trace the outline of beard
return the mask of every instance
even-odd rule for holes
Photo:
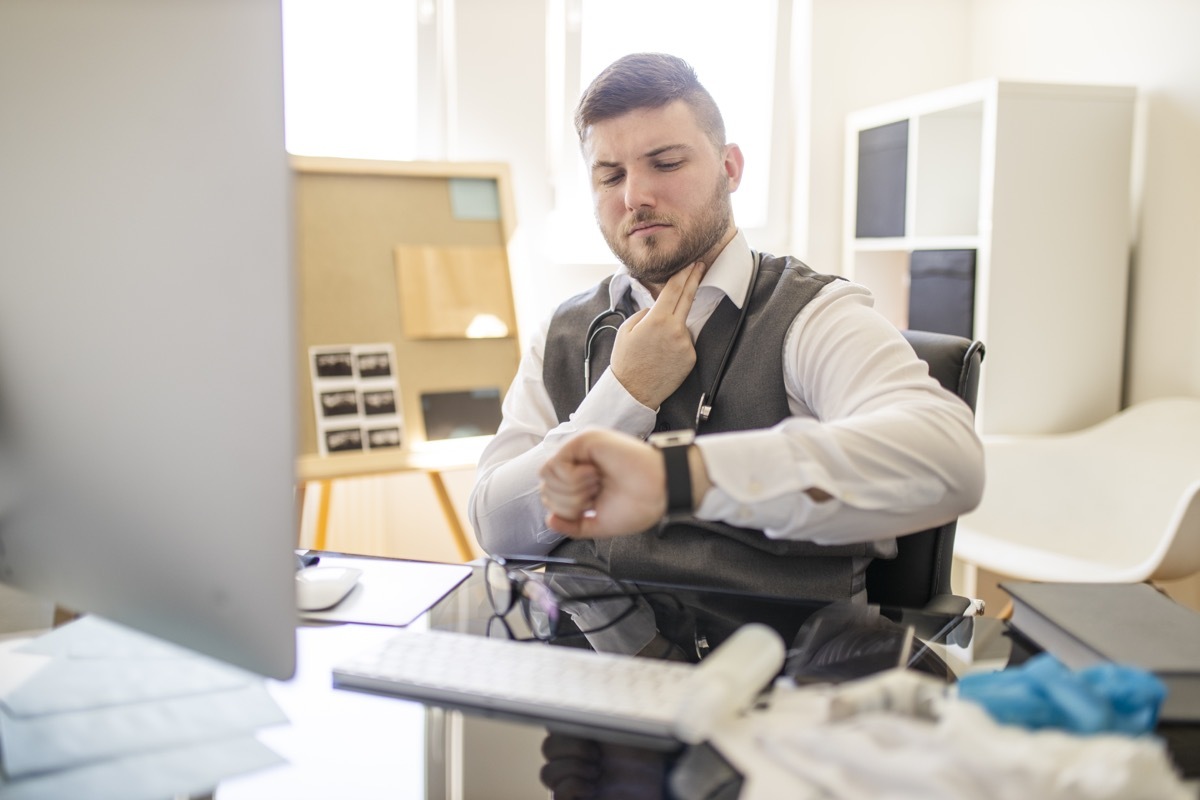
[[[707,204],[690,224],[683,224],[678,219],[667,216],[656,216],[652,210],[639,210],[628,223],[615,232],[601,227],[602,234],[611,251],[626,267],[631,277],[644,284],[664,285],[670,277],[707,254],[720,243],[732,224],[732,212],[730,194],[726,184],[727,179],[722,175],[717,182]],[[680,237],[677,244],[673,249],[658,235],[645,236],[635,248],[626,235],[627,230],[634,225],[646,222],[659,222],[670,225]]]

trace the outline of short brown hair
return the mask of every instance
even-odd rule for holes
[[[718,148],[725,144],[725,127],[720,111],[712,97],[699,81],[693,68],[685,61],[675,56],[657,53],[641,53],[623,56],[601,72],[583,93],[575,114],[575,127],[581,143],[588,127],[598,122],[616,117],[639,108],[660,108],[676,100],[682,100],[691,108],[699,124]]]

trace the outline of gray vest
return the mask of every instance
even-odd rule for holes
[[[872,557],[895,557],[895,540],[838,546],[770,539],[761,531],[715,522],[693,520],[630,536],[601,540],[564,540],[553,553],[604,568],[617,578],[708,586],[777,596],[829,600],[846,599],[863,592],[865,569]],[[834,277],[818,274],[796,259],[763,255],[744,326],[732,353],[710,418],[699,427],[702,433],[770,428],[790,415],[785,387],[782,360],[784,338],[797,313]],[[609,308],[608,278],[598,286],[565,302],[557,309],[549,327],[542,376],[560,422],[566,421],[584,398],[582,364],[589,322]],[[700,394],[708,389],[736,327],[739,309],[725,296],[696,339],[697,362],[690,375],[659,410],[656,430],[694,428]],[[606,330],[597,337],[592,348],[592,383],[608,367],[614,335]]]

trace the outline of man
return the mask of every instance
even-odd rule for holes
[[[504,403],[504,423],[482,457],[469,511],[482,547],[492,554],[556,554],[603,566],[617,577],[694,583],[785,596],[862,600],[866,564],[895,554],[895,537],[953,519],[976,504],[982,488],[982,452],[968,407],[936,384],[897,330],[875,311],[865,288],[813,271],[795,259],[754,253],[734,223],[730,200],[742,177],[744,160],[738,145],[726,143],[720,112],[687,63],[669,55],[641,54],[621,58],[596,77],[578,105],[576,123],[600,229],[623,268],[593,289],[565,302],[534,336]],[[688,519],[659,527],[643,515],[603,529],[615,496],[602,467],[572,468],[597,454],[570,450],[554,458],[583,429],[596,427],[644,439],[654,432],[697,428],[696,445],[671,453],[675,465],[691,464],[694,497],[675,500]],[[663,471],[645,473],[662,493]],[[540,497],[543,468],[551,518]],[[595,522],[580,521],[584,510],[595,510]]]

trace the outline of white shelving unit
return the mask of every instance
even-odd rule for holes
[[[879,309],[902,329],[908,327],[910,267],[914,251],[974,250],[973,308],[959,310],[973,316],[972,335],[987,346],[977,414],[981,433],[1037,433],[1073,430],[1098,422],[1119,410],[1123,377],[1128,266],[1131,236],[1130,177],[1135,90],[1127,87],[1056,85],[984,80],[852,113],[847,120],[843,266],[845,276],[872,289]],[[882,169],[878,151],[869,150],[882,134],[889,144]]]

